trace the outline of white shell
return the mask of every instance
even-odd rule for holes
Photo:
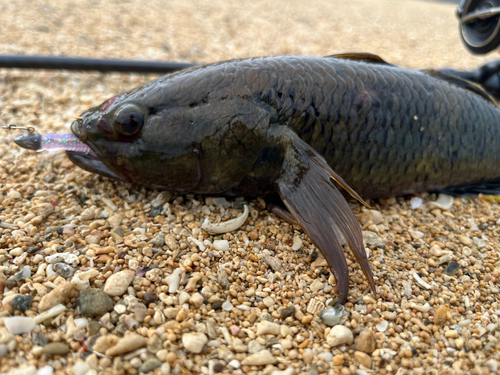
[[[213,224],[206,218],[202,225],[202,229],[206,230],[209,234],[220,234],[230,232],[239,229],[244,223],[247,219],[249,214],[249,210],[247,205],[244,205],[244,211],[242,215],[234,219],[224,222],[216,224]]]

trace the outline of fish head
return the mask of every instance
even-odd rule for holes
[[[239,184],[252,168],[260,153],[264,139],[264,129],[268,121],[265,111],[255,107],[249,102],[237,97],[222,101],[218,98],[212,98],[209,90],[183,94],[174,81],[167,89],[156,90],[154,84],[108,100],[98,106],[86,111],[71,126],[72,132],[93,151],[93,155],[86,156],[68,152],[70,159],[84,169],[110,177],[151,187],[184,193],[195,193],[206,194],[226,192]]]
[[[153,187],[160,187],[179,192],[191,191],[196,188],[201,178],[201,165],[197,147],[194,143],[189,141],[182,129],[181,123],[183,119],[155,115],[155,111],[142,102],[135,100],[130,100],[126,95],[122,97],[113,97],[97,107],[87,110],[71,126],[71,130],[79,139],[90,147],[94,154],[87,157],[68,152],[71,159],[84,169],[110,176],[101,172],[107,169],[122,180]]]

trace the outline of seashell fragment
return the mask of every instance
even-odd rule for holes
[[[315,315],[324,309],[325,305],[317,298],[312,298],[309,303],[307,308],[307,312],[311,314]]]
[[[437,200],[433,202],[429,202],[428,205],[431,208],[439,208],[443,210],[448,210],[452,207],[454,202],[454,198],[451,196],[444,194],[439,194],[438,198]]]
[[[211,223],[208,218],[204,221],[202,225],[202,229],[206,230],[209,234],[220,234],[230,232],[239,229],[244,223],[247,220],[249,212],[248,206],[244,204],[244,211],[242,215],[234,219],[224,222],[216,224]]]
[[[415,279],[419,285],[427,289],[432,289],[431,285],[426,282],[416,273],[414,273],[413,276],[414,280]]]
[[[169,293],[174,293],[178,290],[179,286],[180,279],[180,275],[183,271],[179,268],[176,268],[173,273],[165,279],[167,284],[169,285]]]

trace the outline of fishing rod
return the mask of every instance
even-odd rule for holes
[[[170,73],[199,65],[200,64],[154,61],[129,60],[113,59],[79,58],[80,57],[48,56],[14,55],[0,55],[0,68],[42,69],[54,70],[58,69],[76,71],[121,72],[152,73]]]

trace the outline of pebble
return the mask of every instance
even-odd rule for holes
[[[49,356],[60,355],[65,355],[69,352],[70,348],[69,347],[66,343],[60,342],[52,342],[54,343],[47,344],[44,348],[44,353]]]
[[[123,221],[124,217],[124,213],[120,212],[114,214],[107,219],[112,228],[116,228],[116,227],[120,226]]]
[[[377,331],[378,330],[380,332],[385,332],[387,330],[389,323],[387,321],[383,320],[376,324]]]
[[[31,271],[30,266],[23,266],[14,276],[14,278],[16,282],[29,279],[31,276]]]
[[[370,354],[376,349],[376,338],[374,333],[371,329],[368,329],[361,331],[359,335],[356,337],[355,342],[355,347],[357,351],[360,351],[365,353]]]
[[[13,334],[22,334],[31,332],[35,328],[36,324],[35,320],[29,317],[13,316],[15,317],[9,317],[5,319],[4,323],[8,331]]]
[[[336,325],[331,329],[326,338],[327,343],[330,347],[334,347],[339,346],[344,344],[351,345],[354,339],[352,331],[348,328],[342,325]]]
[[[223,251],[228,251],[229,249],[229,242],[226,240],[214,240],[213,243],[213,245],[216,250]]]
[[[226,311],[230,311],[232,310],[234,306],[233,305],[230,301],[227,301],[225,302],[221,305],[222,309]]]
[[[261,301],[269,308],[271,308],[275,303],[274,298],[267,296]],[[255,288],[254,290],[254,295],[255,293]]]
[[[154,303],[158,298],[158,296],[156,292],[146,292],[148,293],[144,293],[143,299],[143,303],[147,306],[151,303]]]
[[[123,270],[125,271],[120,271],[110,276],[106,281],[104,288],[104,292],[111,296],[120,296],[124,294],[132,281],[135,277],[135,272],[130,270]]]
[[[3,282],[5,287],[9,289],[12,289],[17,286],[17,282],[14,277],[15,276],[11,276]]]
[[[312,292],[317,292],[325,287],[325,284],[318,279],[315,279],[312,284],[311,284],[309,288],[310,288]]]
[[[191,332],[183,334],[182,339],[183,344],[185,349],[193,353],[197,354],[201,352],[204,346],[208,341],[208,339],[204,333],[200,332]]]
[[[320,316],[322,320],[326,325],[331,327],[335,326],[339,324],[344,312],[345,308],[343,305],[335,305],[335,306],[325,309],[321,311]]]
[[[299,236],[297,234],[293,239],[292,250],[296,251],[300,249],[302,246],[303,242]]]
[[[253,340],[248,343],[248,352],[251,354],[253,354],[261,351],[265,348],[263,346],[256,341],[254,340]]]
[[[458,240],[464,245],[467,246],[471,246],[473,244],[472,240],[468,237],[464,235],[457,235]]]
[[[477,237],[473,237],[473,239],[472,239],[475,246],[479,249],[480,249],[486,246],[486,242],[481,239]]]
[[[21,247],[16,247],[9,251],[9,255],[13,256],[14,257],[21,256],[19,255],[23,254],[23,251]]]
[[[126,335],[122,338],[113,346],[107,350],[106,350],[105,354],[112,357],[126,353],[128,353],[146,346],[147,344],[146,339],[142,336],[135,333]]]
[[[262,350],[258,352],[250,355],[242,360],[241,363],[243,365],[255,366],[259,366],[273,364],[277,363],[277,359],[272,355],[272,353],[267,350]]]
[[[91,369],[89,365],[85,362],[76,362],[73,367],[72,370],[74,374],[75,375],[85,375],[91,371]]]
[[[344,362],[344,358],[343,354],[338,354],[333,357],[333,362],[334,366],[342,366]]]
[[[204,301],[204,297],[199,293],[194,293],[189,299],[189,301],[194,307],[199,308],[203,305]]]
[[[450,276],[452,276],[456,275],[458,271],[460,266],[459,263],[453,261],[449,263],[445,270],[445,273]]]
[[[238,335],[240,331],[240,327],[235,325],[231,325],[229,329],[231,333],[232,336],[236,336]]]
[[[227,365],[231,370],[234,369],[239,369],[241,367],[241,363],[237,359],[233,359],[232,361],[227,364]],[[217,362],[214,366],[214,371],[218,364]]]
[[[364,300],[365,304],[376,304],[376,301],[372,296],[368,295],[364,295],[363,298],[363,302]]]
[[[52,375],[54,372],[54,368],[51,366],[45,366],[40,368],[39,368],[35,375]]]
[[[3,344],[0,344],[0,360],[5,357],[8,353],[8,349],[7,345]]]
[[[447,254],[447,252],[443,250],[440,246],[436,245],[433,245],[429,251],[430,254],[436,256],[436,257],[440,257],[446,254]]]
[[[19,295],[15,297],[14,298],[11,303],[15,310],[19,310],[24,312],[30,308],[32,303],[32,299],[33,299],[31,295]]]
[[[69,282],[66,282],[61,284],[44,296],[42,298],[40,302],[38,307],[39,311],[45,311],[50,309],[55,306],[64,302],[69,294],[73,288],[73,284]]]
[[[288,367],[288,368],[282,371],[276,370],[272,371],[270,375],[294,375],[295,372],[293,367]],[[309,373],[308,373],[308,375],[314,375]]]
[[[448,338],[454,338],[452,339],[458,338],[458,334],[457,330],[449,330],[445,332],[445,337]]]
[[[434,324],[442,324],[446,319],[448,311],[449,310],[447,306],[440,306],[436,311],[434,317]]]
[[[54,270],[64,278],[67,279],[73,276],[73,275],[75,271],[70,265],[63,263],[59,262],[61,263],[56,263],[53,267]]]
[[[113,309],[114,302],[110,296],[101,290],[96,288],[89,288],[84,290],[80,293],[79,302],[80,309],[83,315],[92,318],[96,317],[100,317]]]
[[[372,246],[376,248],[382,248],[382,250],[385,246],[385,242],[375,233],[371,231],[362,231],[363,239],[365,242],[367,246]]]
[[[153,358],[146,360],[139,368],[139,372],[144,373],[148,373],[155,370],[160,367],[161,367],[162,363],[161,361],[155,358]]]
[[[117,344],[120,339],[118,336],[114,335],[105,335],[107,336],[102,336],[98,338],[93,346],[93,350],[96,352],[100,353],[104,353],[109,349]]]
[[[324,352],[317,355],[318,359],[320,359],[327,363],[328,363],[332,362],[333,358],[333,354],[330,352]]]
[[[280,313],[280,316],[283,320],[293,315],[295,311],[295,306],[291,305],[292,306],[287,306],[287,307],[282,309]]]
[[[410,200],[410,202],[411,208],[415,210],[419,208],[423,203],[423,202],[422,198],[418,197],[412,197]]]
[[[280,331],[280,325],[266,320],[260,322],[257,326],[257,330],[256,332],[257,336],[268,335],[266,334],[275,335],[279,335]]]
[[[363,225],[367,224],[370,220],[373,225],[375,225],[381,223],[384,219],[383,215],[379,211],[375,210],[367,210],[361,215],[360,220],[362,224]]]
[[[360,351],[356,351],[354,354],[354,357],[355,361],[367,368],[370,369],[371,369],[372,365],[372,360],[370,356],[369,355],[365,353]]]

